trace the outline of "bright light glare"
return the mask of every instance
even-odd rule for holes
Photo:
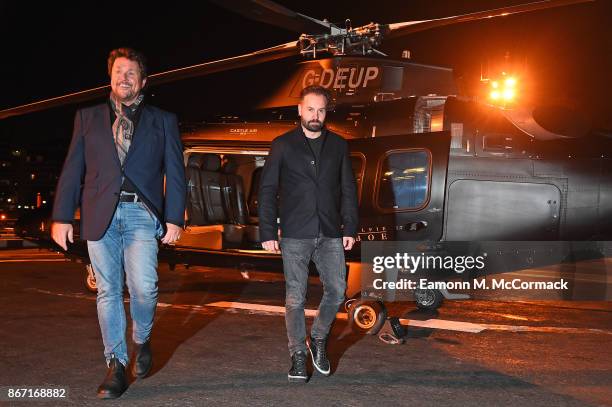
[[[513,89],[505,89],[503,93],[503,96],[505,100],[509,100],[513,99],[515,94]]]
[[[493,89],[497,89],[499,86],[499,85],[497,81],[493,81],[492,83],[491,81],[491,86]]]
[[[498,100],[500,97],[500,92],[498,91],[492,91],[490,94],[490,98],[493,100]]]
[[[514,87],[516,84],[516,79],[512,77],[510,77],[505,80],[505,86],[508,87]]]

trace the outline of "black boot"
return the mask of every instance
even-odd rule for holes
[[[138,378],[142,378],[146,377],[150,370],[152,366],[152,354],[149,340],[143,344],[136,344],[135,349],[135,356],[133,360],[132,371],[133,375]]]
[[[128,383],[124,365],[117,359],[114,356],[110,361],[106,377],[98,389],[97,394],[99,398],[106,399],[111,399],[120,397],[128,387]]]
[[[308,379],[306,364],[307,357],[306,352],[302,351],[296,351],[292,356],[292,365],[290,370],[288,374],[288,380],[291,382],[306,382]]]
[[[330,363],[327,356],[326,347],[326,339],[319,339],[310,337],[309,343],[308,344],[312,359],[313,365],[317,371],[325,376],[330,376]]]

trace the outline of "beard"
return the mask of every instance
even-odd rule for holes
[[[113,89],[113,92],[117,100],[123,103],[132,101],[138,96],[139,92],[138,87],[133,85],[131,82],[129,88],[125,89],[120,87],[121,83],[116,84],[116,89]]]
[[[136,96],[136,92],[134,92],[131,88],[130,90],[117,92],[118,93],[113,92],[118,100],[122,102],[130,101],[134,99]]]
[[[321,130],[323,126],[323,122],[316,120],[306,121],[305,119],[301,118],[301,122],[302,126],[308,130],[313,132],[317,132]]]

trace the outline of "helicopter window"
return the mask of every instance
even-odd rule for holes
[[[364,172],[365,168],[365,156],[361,153],[351,153],[350,157],[351,161],[351,164],[353,172],[357,187],[357,193],[359,204],[361,200],[361,193],[363,181]]]
[[[394,92],[401,91],[403,83],[404,71],[403,67],[388,66],[384,66],[383,70],[384,74],[382,78],[382,92]]]
[[[408,151],[395,151],[387,154],[379,167],[378,186],[376,201],[378,207],[383,210],[414,210],[423,207],[427,202],[429,190],[430,162],[430,154],[425,150],[410,150]]]

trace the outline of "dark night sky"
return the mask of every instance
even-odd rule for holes
[[[151,73],[244,53],[297,39],[298,35],[285,30],[248,20],[206,2],[165,2],[164,6],[138,0],[118,3],[87,2],[69,3],[24,1],[20,2],[3,0],[0,4],[0,28],[3,40],[1,109],[108,83],[105,61],[110,48],[129,46],[142,50],[147,56]],[[612,29],[608,28],[612,15],[612,1],[599,0],[595,2],[486,21],[445,27],[384,43],[382,49],[393,56],[399,56],[402,49],[411,49],[413,61],[451,67],[468,82],[479,78],[481,62],[498,59],[507,51],[515,58],[526,62],[537,85],[538,97],[569,105],[589,113],[596,127],[612,129],[612,116],[608,101],[612,85]],[[161,88],[155,103],[179,114],[180,119],[195,119],[194,112],[237,112],[248,107],[256,94],[266,91],[285,65],[281,62],[235,73],[228,72]],[[355,27],[373,21],[382,23],[435,18],[526,2],[513,0],[460,2],[451,0],[329,1],[312,0],[305,2],[277,0],[281,4],[307,15],[336,22],[351,18]],[[69,140],[75,106],[0,121],[0,137],[11,144],[33,149],[56,147],[60,151],[66,147]]]

